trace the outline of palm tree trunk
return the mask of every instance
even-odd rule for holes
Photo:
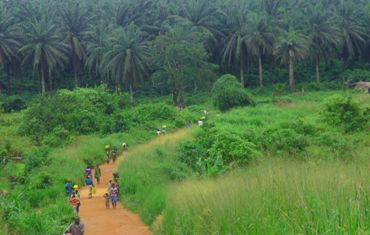
[[[294,91],[295,87],[293,86],[295,86],[294,81],[294,73],[293,60],[292,56],[289,55],[289,86],[291,91]]]
[[[8,86],[8,94],[11,95],[12,94],[11,79],[9,68],[6,69],[7,78],[8,82],[7,80]]]
[[[244,62],[242,54],[241,53],[240,62],[240,71],[241,83],[241,87],[243,88],[245,87],[244,78]]]
[[[77,60],[77,56],[75,55],[73,55],[73,62],[74,76],[75,84],[75,88],[78,88],[79,86],[79,80],[77,74],[77,62],[78,64]]]
[[[316,82],[319,83],[320,83],[320,60],[318,55],[316,58]]]
[[[178,94],[176,89],[174,89],[172,93],[172,101],[174,106],[177,106]]]
[[[259,57],[259,78],[260,88],[263,88],[263,74],[262,59],[260,54]]]
[[[131,103],[134,103],[133,89],[132,85],[130,83],[129,89],[130,87],[130,95]]]
[[[41,91],[43,95],[46,91],[45,76],[45,72],[43,67],[40,68],[41,80]]]

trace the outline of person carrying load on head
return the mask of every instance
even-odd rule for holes
[[[122,144],[122,153],[126,151],[127,149],[127,145],[124,141]]]
[[[74,208],[75,209],[75,213],[78,215],[81,203],[80,200],[79,188],[78,185],[74,185],[73,188],[72,194],[71,195],[69,199],[69,200],[71,204]]]
[[[167,127],[168,126],[164,125],[162,127],[162,134],[165,135],[167,134]]]
[[[106,161],[108,165],[110,161],[110,146],[109,145],[105,145],[105,149]]]

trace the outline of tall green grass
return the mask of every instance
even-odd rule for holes
[[[297,162],[282,160],[267,160],[259,165],[246,170],[235,172],[221,178],[198,181],[191,181],[178,185],[171,185],[162,227],[156,230],[156,234],[277,234],[368,234],[370,227],[370,190],[369,186],[370,170],[369,160],[355,162],[348,164],[341,161],[332,161],[321,163],[313,162]]]
[[[182,141],[191,138],[192,129],[185,129],[166,136],[162,136],[144,145],[137,146],[133,151],[129,151],[124,162],[120,165],[119,170],[121,179],[120,182],[120,193],[121,191],[124,206],[138,213],[145,223],[149,225],[153,223],[158,215],[161,214],[166,204],[166,197],[167,185],[171,182],[178,182],[188,177],[192,174],[189,168],[178,160],[176,154],[176,146]]]

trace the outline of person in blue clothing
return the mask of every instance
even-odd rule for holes
[[[67,179],[65,186],[65,192],[67,197],[70,197],[72,193],[72,184],[70,179]]]
[[[87,187],[88,185],[89,191],[89,198],[92,198],[92,194],[93,188],[94,187],[93,180],[92,180],[90,175],[86,178],[85,183]]]

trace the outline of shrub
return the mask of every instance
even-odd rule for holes
[[[323,102],[322,106],[321,115],[323,120],[327,123],[333,126],[338,126],[342,128],[346,132],[357,131],[363,129],[366,125],[369,117],[366,113],[366,109],[361,109],[358,103],[354,101],[351,97],[345,97],[341,95],[335,95],[328,98]]]
[[[34,147],[24,154],[26,155],[25,160],[26,170],[27,172],[31,172],[33,169],[38,168],[42,166],[44,166],[48,164],[48,160],[49,148],[45,147]]]
[[[155,103],[153,104],[147,104],[141,105],[136,108],[135,109],[133,113],[134,120],[138,123],[146,122],[156,120],[171,120],[175,118],[176,114],[176,109],[172,106],[168,105],[164,103]]]
[[[190,167],[194,170],[199,170],[198,167],[198,163],[203,157],[207,155],[207,149],[206,149],[197,141],[187,141],[179,145],[178,149],[177,149],[179,160],[184,163]]]
[[[24,100],[21,97],[17,96],[10,96],[6,98],[2,105],[2,107],[5,113],[9,113],[15,111],[19,111],[25,108],[26,108],[26,104]]]
[[[213,89],[213,93],[214,105],[222,111],[228,110],[234,107],[252,105],[256,104],[255,103],[251,96],[247,91],[240,87],[240,85],[235,76],[227,74],[220,77],[215,83]]]
[[[264,131],[260,137],[259,141],[262,148],[266,150],[275,151],[286,151],[290,153],[294,153],[295,152],[304,150],[308,145],[309,147],[309,142],[307,138],[303,135],[298,133],[292,129],[285,129],[281,128],[270,128]]]
[[[186,164],[199,173],[202,174],[212,175],[221,173],[234,164],[240,164],[249,163],[255,155],[256,146],[250,141],[244,138],[241,134],[218,128],[213,125],[209,125],[206,129],[197,135],[196,140],[183,143],[178,149],[179,159]]]

